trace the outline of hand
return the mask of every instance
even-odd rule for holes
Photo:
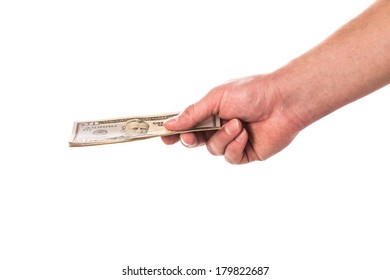
[[[264,160],[280,151],[290,143],[301,129],[300,125],[292,120],[293,116],[289,113],[281,94],[276,88],[272,81],[272,75],[260,75],[234,80],[214,88],[204,98],[188,107],[178,116],[165,122],[165,127],[170,130],[182,130],[190,128],[213,115],[217,115],[224,121],[221,129],[217,131],[211,131],[191,133],[186,133],[178,135],[165,136],[161,138],[165,144],[174,144],[180,140],[187,147],[196,147],[206,144],[208,151],[214,155],[223,155],[228,162],[234,164],[241,164],[259,160]]]

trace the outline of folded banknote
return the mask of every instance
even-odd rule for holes
[[[179,131],[172,131],[165,129],[163,122],[176,116],[180,113],[168,113],[168,114],[141,116],[137,116],[111,119],[75,122],[73,126],[73,130],[71,138],[69,142],[69,146],[76,147],[98,145],[119,143],[150,138],[155,137],[190,132],[212,130],[218,130],[221,126],[221,119],[217,116],[213,116],[201,122],[191,129]]]

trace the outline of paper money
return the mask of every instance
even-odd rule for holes
[[[171,113],[167,114],[144,116],[139,116],[111,119],[99,120],[91,121],[75,122],[73,126],[73,130],[71,138],[69,142],[69,147],[76,147],[98,145],[119,143],[150,138],[155,137],[190,132],[212,130],[218,130],[221,126],[221,121],[218,116],[214,116],[200,123],[193,128],[183,131],[171,131],[166,129],[163,125],[164,121],[170,118],[177,116],[180,113]]]

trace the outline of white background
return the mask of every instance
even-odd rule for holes
[[[181,145],[167,146],[158,138],[138,142],[83,148],[68,148],[68,142],[74,121],[163,113],[181,110],[199,99],[212,88],[230,79],[273,71],[317,44],[368,6],[373,1],[286,1],[83,1],[5,1],[0,3],[0,134],[0,186],[0,279],[172,279],[172,277],[122,277],[122,269],[128,266],[201,268],[215,271],[216,266],[270,266],[266,277],[237,276],[233,279],[389,279],[390,248],[389,141],[390,98],[387,87],[336,112],[305,129],[288,148],[266,161],[239,166],[229,165],[223,158],[210,156],[205,148],[187,149]],[[210,274],[202,277],[180,277],[186,279],[231,279]]]

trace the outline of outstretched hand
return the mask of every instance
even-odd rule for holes
[[[287,146],[294,138],[300,130],[300,125],[293,122],[291,116],[284,104],[280,93],[272,86],[271,75],[259,75],[231,81],[215,88],[199,101],[189,106],[178,116],[165,122],[164,126],[170,130],[182,130],[192,128],[198,123],[214,115],[218,115],[224,121],[221,130],[179,134],[161,137],[165,144],[174,144],[180,140],[186,147],[196,147],[205,145],[210,153],[214,155],[223,155],[228,162],[234,164],[241,164],[259,160],[265,160]]]

